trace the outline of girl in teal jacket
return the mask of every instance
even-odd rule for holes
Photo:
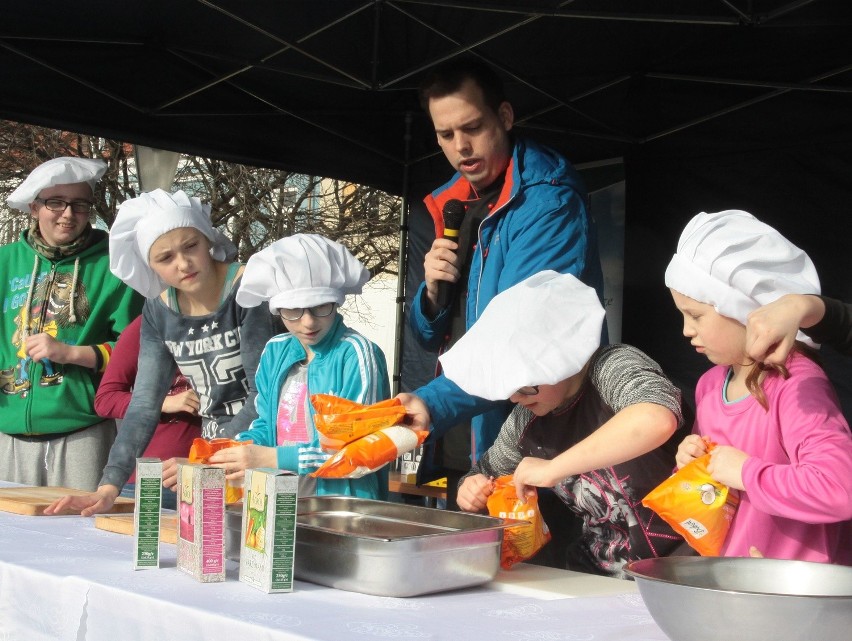
[[[272,467],[288,470],[300,475],[299,495],[339,494],[378,499],[387,499],[388,481],[386,468],[357,479],[316,479],[309,476],[332,455],[322,450],[314,423],[310,395],[319,393],[334,395],[362,404],[371,404],[390,397],[385,357],[378,346],[345,325],[337,309],[347,294],[358,294],[370,273],[344,246],[318,235],[298,234],[278,241],[249,259],[237,297],[239,304],[249,308],[268,300],[271,313],[280,315],[288,331],[269,340],[261,357],[255,380],[258,392],[256,402],[258,417],[237,439],[252,441],[251,445],[221,450],[212,456],[209,462],[225,468],[228,480],[240,479],[247,468]]]

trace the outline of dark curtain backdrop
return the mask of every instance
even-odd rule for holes
[[[847,140],[794,140],[788,145],[743,151],[661,154],[638,152],[627,157],[627,208],[625,266],[624,339],[651,354],[691,398],[697,378],[710,366],[706,358],[696,354],[682,334],[681,320],[664,285],[664,271],[675,249],[680,232],[694,213],[743,208],[774,227],[809,253],[818,270],[824,294],[852,302],[852,257],[849,245],[849,204],[852,200],[852,147]],[[822,351],[825,366],[839,393],[847,417],[852,417],[852,362],[825,346]]]

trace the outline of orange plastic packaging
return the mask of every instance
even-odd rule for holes
[[[498,477],[494,482],[494,491],[487,499],[487,507],[490,515],[499,518],[520,520],[524,523],[504,529],[501,551],[501,567],[506,570],[518,563],[533,557],[551,538],[550,532],[540,513],[536,495],[526,500],[519,499],[513,484],[513,475]]]
[[[384,428],[400,423],[406,414],[405,409],[398,399],[390,399],[369,405],[364,405],[342,398],[325,394],[313,394],[310,400],[315,411],[314,423],[319,435],[322,449],[327,452],[336,452],[349,443]]]
[[[248,445],[253,442],[249,440],[243,441],[239,441],[223,438],[212,439],[208,441],[202,438],[195,438],[191,446],[189,454],[189,463],[208,463],[211,455],[219,450],[231,447]],[[241,483],[235,484],[231,481],[226,480],[225,487],[225,504],[235,503],[241,500],[243,496],[243,491]]]
[[[374,432],[347,444],[310,475],[319,478],[360,478],[379,469],[422,443],[428,435],[428,431],[412,430],[404,426],[394,425]]]
[[[703,556],[718,556],[722,549],[739,502],[738,492],[714,480],[707,469],[710,458],[711,443],[706,454],[693,460],[660,484],[642,500],[643,505],[654,511],[685,539],[688,544]]]

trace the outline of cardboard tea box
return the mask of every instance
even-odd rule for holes
[[[201,582],[217,582],[225,580],[224,531],[225,493],[225,474],[223,469],[201,464],[180,464],[178,471],[178,515],[177,564],[179,568]]]
[[[239,580],[267,593],[293,591],[293,581],[298,485],[299,476],[282,470],[266,468],[246,470],[243,506]]]
[[[137,458],[136,469],[134,522],[134,569],[159,568],[159,546],[161,522],[160,518],[161,512],[162,482],[163,468],[161,460],[157,458]]]

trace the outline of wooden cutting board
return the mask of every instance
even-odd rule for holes
[[[0,488],[0,511],[10,512],[18,514],[36,516],[43,515],[45,509],[56,500],[67,495],[84,495],[89,493],[81,490],[54,486],[52,487],[24,487]],[[132,513],[134,509],[134,499],[118,497],[109,513]]]
[[[95,517],[95,527],[107,531],[129,535],[133,535],[134,531],[134,516],[131,514],[121,514],[117,515],[100,515]],[[177,516],[161,514],[161,518],[160,541],[166,543],[177,544]]]

